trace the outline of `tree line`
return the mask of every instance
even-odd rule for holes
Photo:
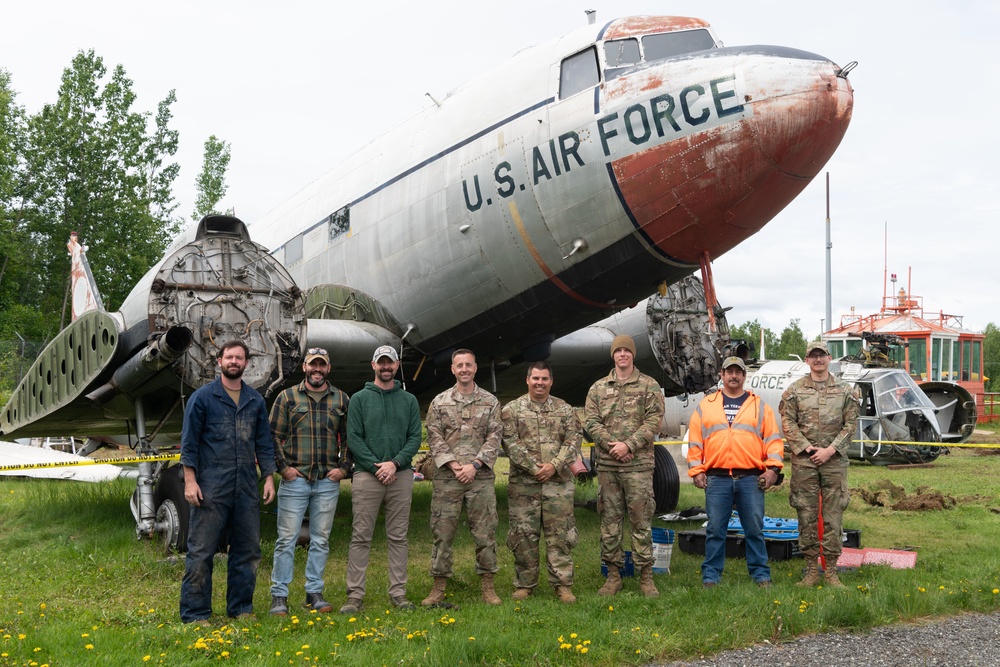
[[[88,258],[108,310],[116,310],[138,280],[159,260],[168,242],[186,225],[173,192],[181,168],[174,160],[180,141],[179,133],[171,127],[176,93],[171,89],[153,110],[139,110],[133,84],[121,64],[109,69],[93,50],[78,52],[64,70],[54,100],[32,115],[19,105],[11,73],[0,67],[0,393],[12,389],[25,365],[18,355],[36,353],[69,322],[69,264],[66,245],[73,230],[88,249]],[[230,145],[212,135],[206,142],[203,170],[196,180],[197,197],[193,220],[213,212],[226,191],[225,174],[230,158]]]

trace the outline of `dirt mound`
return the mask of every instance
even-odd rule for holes
[[[918,487],[913,494],[908,494],[903,487],[898,486],[887,480],[881,480],[865,488],[859,488],[852,490],[869,505],[897,510],[911,511],[918,510],[940,510],[949,509],[957,505],[957,499],[925,486]]]

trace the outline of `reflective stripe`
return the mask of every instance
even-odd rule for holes
[[[764,441],[766,445],[767,444],[776,440],[780,440],[781,436],[778,434],[773,434]]]
[[[773,459],[777,461],[781,461],[783,460],[781,455],[777,454],[770,454],[766,457],[769,459]]]

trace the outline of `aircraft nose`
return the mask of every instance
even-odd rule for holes
[[[719,120],[650,149],[622,158],[612,165],[621,195],[643,237],[661,253],[675,260],[696,265],[704,252],[714,259],[758,231],[802,191],[828,161],[846,133],[853,110],[853,89],[839,66],[822,56],[787,48],[758,46],[720,49],[700,61],[694,59],[688,67],[702,78],[712,78],[708,85],[687,85],[678,96],[678,106],[684,103],[685,90],[706,90],[705,114],[718,113]],[[638,85],[648,90],[655,80],[668,95],[677,90],[677,65],[666,64],[659,72],[654,69],[639,74],[651,80]]]

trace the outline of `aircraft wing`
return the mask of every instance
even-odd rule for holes
[[[116,479],[121,473],[121,469],[113,465],[100,464],[60,467],[49,467],[49,464],[82,461],[91,462],[85,457],[36,446],[23,445],[11,442],[0,442],[0,475],[9,476],[60,479],[67,479],[76,481],[101,482]],[[6,468],[27,465],[38,466],[28,469],[4,470]]]

